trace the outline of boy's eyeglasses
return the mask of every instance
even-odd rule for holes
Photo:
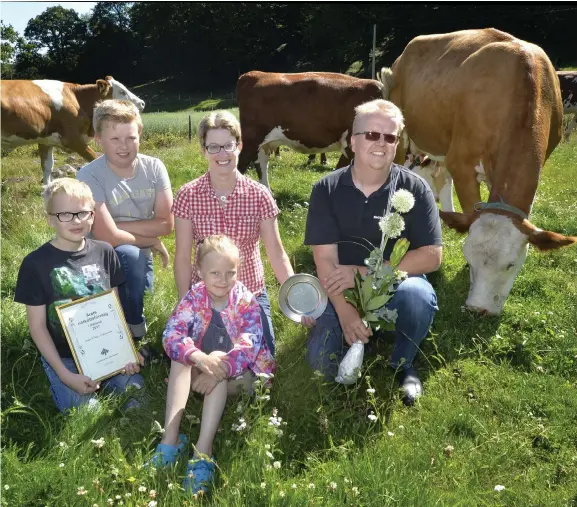
[[[76,216],[80,221],[84,221],[88,219],[93,217],[95,211],[81,211],[79,212],[68,212],[50,213],[51,216],[56,216],[60,222],[71,222]]]
[[[225,152],[232,152],[236,150],[237,146],[237,142],[233,141],[229,142],[224,145],[219,145],[214,143],[207,145],[205,145],[207,152],[211,154],[215,154],[219,153],[223,148]]]
[[[367,141],[375,142],[379,140],[382,135],[385,142],[389,144],[395,144],[400,137],[398,135],[382,133],[374,131],[367,131],[363,132],[354,133],[353,135],[364,135]]]

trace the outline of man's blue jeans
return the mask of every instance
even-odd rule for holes
[[[143,311],[144,309],[144,294],[145,290],[152,291],[154,276],[152,255],[148,249],[142,249],[133,245],[119,245],[115,250],[117,254],[126,279],[124,283],[118,286],[118,291],[120,300],[125,316],[127,322],[135,338],[142,338],[146,332],[146,322]]]
[[[275,337],[272,324],[270,302],[266,289],[264,289],[256,298],[260,308],[261,319],[263,327],[263,336],[267,344],[272,355],[275,356]]]
[[[421,342],[425,338],[432,323],[435,313],[438,309],[435,291],[424,275],[409,277],[401,283],[388,305],[389,309],[397,309],[398,313],[395,330],[391,333],[394,337],[395,344],[391,362],[391,366],[396,369],[399,367],[405,369],[411,367]],[[329,302],[326,309],[322,316],[316,320],[316,324],[311,330],[309,337],[307,359],[312,369],[321,371],[327,380],[334,380],[337,374],[339,364],[348,349],[334,306]]]
[[[50,384],[50,388],[52,396],[58,410],[62,412],[87,404],[98,406],[94,393],[82,395],[72,389],[62,382],[56,373],[44,358],[41,355],[41,361]],[[101,389],[113,393],[123,393],[130,387],[140,390],[144,388],[144,379],[140,374],[128,375],[119,374],[101,382]],[[61,359],[68,370],[74,373],[78,373],[74,359],[67,357],[62,357]],[[139,407],[142,404],[135,398],[130,398],[123,408],[126,409]]]

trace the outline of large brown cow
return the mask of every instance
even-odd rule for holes
[[[556,71],[559,79],[563,104],[563,110],[564,114],[574,114],[573,118],[567,127],[564,134],[564,138],[568,140],[572,131],[577,124],[577,72],[573,71]]]
[[[314,72],[287,74],[253,71],[240,76],[237,85],[237,96],[243,141],[243,147],[237,168],[244,173],[250,163],[257,161],[257,170],[262,184],[268,187],[268,161],[271,153],[281,144],[300,152],[309,154],[337,151],[343,153],[337,167],[345,166],[352,157],[349,146],[350,130],[354,116],[354,107],[364,102],[383,97],[383,86],[379,81],[356,78],[336,73]]]
[[[469,265],[471,286],[466,304],[470,309],[489,314],[500,314],[515,279],[525,260],[529,242],[541,250],[555,249],[576,242],[577,238],[541,230],[528,221],[543,164],[561,139],[563,112],[558,78],[550,61],[541,48],[494,29],[460,31],[447,34],[420,36],[411,41],[390,69],[383,69],[381,77],[390,91],[391,100],[403,110],[408,135],[420,150],[438,157],[443,157],[455,184],[456,191],[464,213],[441,212],[443,220],[451,227],[469,234],[464,246],[464,254]],[[479,172],[487,179],[491,188],[488,203],[480,203]],[[396,154],[404,161],[404,152]]]
[[[94,160],[98,155],[87,145],[94,134],[92,123],[93,110],[96,103],[105,99],[123,99],[132,101],[140,110],[144,109],[145,102],[132,93],[121,83],[108,76],[104,80],[100,79],[94,84],[81,85],[51,80],[2,80],[1,117],[1,136],[3,148],[9,149],[26,144],[38,144],[44,176],[44,184],[49,184],[54,163],[53,154],[53,146],[59,146],[76,152],[89,161]]]

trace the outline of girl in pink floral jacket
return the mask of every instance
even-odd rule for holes
[[[198,274],[202,281],[194,285],[180,302],[169,319],[163,337],[163,344],[166,352],[172,360],[190,367],[171,369],[167,397],[164,436],[149,464],[156,466],[166,466],[174,463],[185,450],[187,439],[185,435],[178,435],[178,430],[191,387],[194,391],[204,395],[204,401],[200,431],[193,458],[188,464],[186,477],[183,486],[194,494],[207,491],[214,477],[215,465],[212,455],[213,444],[228,396],[243,388],[251,390],[255,375],[267,377],[275,370],[275,362],[264,338],[259,306],[254,296],[236,277],[239,260],[239,251],[233,242],[224,235],[207,237],[198,248]]]

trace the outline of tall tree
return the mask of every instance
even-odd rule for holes
[[[14,66],[19,36],[18,34],[11,24],[5,25],[4,22],[0,22],[0,40],[1,73],[3,79],[11,79],[14,72]]]
[[[75,76],[75,72],[87,35],[87,26],[74,9],[67,9],[61,6],[48,7],[44,12],[29,21],[24,33],[30,42],[37,44],[40,48],[45,49],[49,58],[53,62],[50,71],[51,76],[64,80],[72,80]]]

